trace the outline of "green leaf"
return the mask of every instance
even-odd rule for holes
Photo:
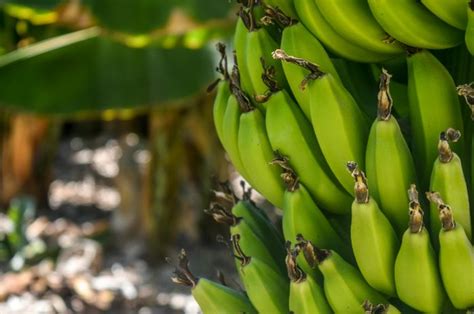
[[[100,36],[98,28],[91,28],[50,39],[15,51],[0,57],[0,105],[24,111],[43,113],[69,113],[86,112],[117,108],[135,108],[166,103],[189,97],[204,89],[214,76],[213,69],[214,65],[213,52],[207,47],[194,50],[181,47],[166,49],[151,45],[141,49],[130,48],[109,38]]]
[[[99,25],[112,30],[133,34],[138,34],[147,33],[163,26],[167,23],[171,11],[176,5],[175,0],[88,0],[84,3],[89,6],[94,16],[97,18]]]
[[[58,6],[62,1],[63,0],[7,0],[2,2],[8,4],[13,4],[28,7],[35,9],[46,10],[51,10]]]
[[[230,9],[233,7],[233,3],[231,1],[201,0],[184,0],[183,7],[188,15],[200,22],[212,19],[217,19],[225,17],[229,14]]]

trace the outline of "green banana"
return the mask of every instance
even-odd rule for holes
[[[363,313],[362,304],[366,299],[373,303],[388,303],[386,299],[378,292],[368,285],[358,270],[343,259],[339,254],[332,250],[320,249],[314,246],[311,242],[299,236],[297,248],[302,251],[309,264],[314,267],[317,266],[323,275],[324,281],[324,291],[327,299],[332,309],[336,313]]]
[[[220,81],[217,86],[217,91],[216,96],[214,101],[213,112],[213,118],[214,124],[218,138],[222,142],[224,130],[223,129],[223,122],[228,100],[229,100],[230,92],[228,82],[224,81]]]
[[[238,133],[238,149],[240,153],[240,157],[245,167],[245,171],[249,177],[249,181],[254,188],[264,196],[273,204],[277,207],[281,208],[283,203],[284,186],[280,178],[280,173],[278,166],[268,164],[274,159],[274,154],[268,139],[267,133],[265,129],[265,119],[263,115],[259,110],[255,108],[240,115],[240,125]]]
[[[369,300],[365,300],[362,306],[366,314],[396,314],[401,313],[396,307],[390,304],[372,304]]]
[[[347,260],[353,260],[353,256],[351,251],[334,229],[311,197],[304,184],[300,183],[296,175],[286,163],[286,160],[283,161],[279,160],[279,164],[283,166],[285,170],[283,177],[287,188],[284,195],[282,228],[285,239],[289,241],[294,241],[298,234],[304,234],[306,238],[319,247],[325,247],[333,249],[341,253]]]
[[[370,198],[365,175],[357,166],[354,162],[349,162],[347,166],[355,180],[355,199],[352,205],[352,212],[351,235],[352,247],[358,267],[367,282],[374,288],[390,296],[396,296],[396,292],[393,269],[396,255],[399,248],[399,241],[395,232],[389,221],[382,212],[374,199]]]
[[[236,32],[238,32],[235,39],[236,57],[240,72],[243,91],[249,95],[252,101],[261,111],[266,109],[260,105],[259,98],[267,93],[267,86],[262,79],[262,70],[270,73],[280,86],[285,86],[286,82],[280,63],[271,58],[271,52],[276,49],[278,45],[265,28],[260,26],[256,18],[257,13],[254,13],[254,4],[252,4],[249,10],[240,9],[239,14],[240,18],[238,21]]]
[[[211,203],[211,209],[207,211],[216,221],[225,223],[231,226],[235,224],[240,220],[244,220],[252,230],[260,239],[276,261],[283,261],[285,256],[284,243],[282,235],[275,227],[262,208],[257,207],[251,198],[252,188],[245,189],[245,183],[241,181],[243,192],[242,199],[239,200],[228,183],[220,183],[221,190],[220,198],[231,204],[226,206],[218,202]],[[230,212],[225,209],[232,205]]]
[[[381,54],[385,54],[389,56],[400,54],[404,52],[402,46],[388,36],[387,34],[377,22],[371,12],[366,0],[346,0],[342,1],[328,0],[314,0],[319,10],[327,22],[331,25],[333,29],[349,42],[362,47],[370,51],[374,51]]]
[[[474,249],[465,232],[462,225],[456,223],[453,217],[454,214],[449,205],[439,203],[439,218],[443,227],[439,234],[440,249],[439,258],[439,264],[441,276],[447,293],[450,300],[457,309],[463,309],[474,308]]]
[[[224,131],[223,128],[223,121],[225,112],[230,94],[231,94],[229,86],[229,76],[227,66],[227,62],[226,49],[224,44],[220,43],[216,45],[221,57],[217,70],[221,75],[222,73],[223,78],[217,81],[217,91],[213,107],[213,119],[216,132],[221,143],[223,142],[222,140]],[[213,89],[216,85],[211,85],[207,90]]]
[[[468,5],[467,12],[467,24],[465,34],[465,42],[468,50],[473,57],[474,55],[474,0],[471,0]]]
[[[435,148],[438,141],[439,133],[450,127],[459,130],[463,133],[463,124],[460,105],[453,79],[446,69],[431,53],[426,50],[415,52],[415,53],[408,57],[408,91],[410,110],[410,120],[413,139],[412,143],[417,169],[420,169],[418,178],[425,189],[428,185],[433,163],[437,156]],[[457,145],[461,151],[464,146],[462,137]],[[459,153],[462,159],[463,154]]]
[[[464,228],[468,239],[472,239],[472,233],[470,212],[469,197],[467,183],[463,171],[460,158],[451,149],[448,141],[457,141],[462,134],[452,128],[440,133],[438,148],[439,155],[434,163],[430,183],[430,190],[439,192],[441,196],[451,207],[456,218],[456,222]],[[439,243],[437,239],[441,226],[438,213],[438,205],[431,202],[430,209],[430,226],[431,236],[434,241],[435,250],[439,249]]]
[[[255,233],[261,238],[265,245],[270,251],[275,260],[279,261],[283,260],[284,252],[283,239],[280,233],[270,221],[260,213],[256,206],[249,199],[245,199],[238,202],[232,209],[232,214],[239,218],[244,219]]]
[[[244,92],[248,94],[252,94],[252,89],[250,77],[250,69],[245,66],[240,66],[246,63],[247,44],[247,40],[248,30],[244,20],[248,21],[248,14],[241,9],[239,12],[239,17],[236,24],[236,28],[234,34],[234,40],[235,60],[239,68],[239,72],[241,87]]]
[[[278,48],[278,45],[272,38],[264,28],[260,28],[249,32],[247,36],[247,49],[245,63],[239,66],[246,66],[250,75],[250,80],[252,88],[251,98],[257,103],[259,103],[259,97],[268,93],[268,87],[262,79],[262,72],[269,72],[280,87],[286,86],[286,81],[284,77],[284,73],[280,62],[278,62],[271,57],[271,53]]]
[[[354,98],[368,121],[375,119],[376,115],[376,109],[373,105],[373,99],[378,89],[378,85],[373,76],[370,64],[355,62],[340,58],[331,58],[332,61],[343,84]]]
[[[207,212],[218,222],[229,226],[231,235],[239,234],[241,238],[240,242],[240,246],[249,254],[256,257],[267,264],[275,270],[281,273],[285,274],[285,268],[283,262],[285,255],[283,243],[279,243],[271,244],[272,239],[271,234],[262,234],[263,230],[259,229],[259,225],[256,226],[256,221],[252,219],[246,219],[241,217],[237,217],[233,212],[229,212],[223,207],[218,204],[213,204]],[[235,211],[243,211],[241,208],[247,206],[239,202],[233,207],[237,207]]]
[[[423,213],[418,200],[418,193],[414,184],[409,189],[410,200],[409,211],[410,215],[409,226],[403,236],[400,249],[396,257],[394,271],[396,288],[398,296],[403,302],[419,311],[433,313],[440,313],[443,305],[445,296],[437,265],[435,253],[431,245],[429,234],[423,223]]]
[[[291,243],[287,241],[287,252],[286,263],[288,275],[290,279],[289,308],[294,313],[312,313],[316,314],[333,313],[325,297],[323,289],[320,286],[316,281],[305,273],[297,264],[296,259],[298,255],[298,250],[290,250]]]
[[[378,116],[372,125],[369,136],[366,153],[366,166],[368,179],[368,186],[374,199],[378,201],[383,212],[392,223],[398,235],[402,235],[406,228],[408,221],[407,213],[403,209],[408,202],[408,197],[405,191],[409,187],[411,183],[416,181],[416,175],[414,162],[410,151],[396,119],[392,116],[391,111],[393,103],[389,88],[391,75],[383,69],[380,78],[380,89],[378,95]]]
[[[302,23],[297,23],[283,29],[280,48],[291,55],[297,55],[306,60],[319,65],[324,72],[331,73],[335,78],[339,79],[338,73],[335,68],[332,62],[321,43],[310,32]],[[308,120],[311,120],[309,93],[301,89],[300,83],[304,80],[308,72],[304,69],[294,64],[283,62],[282,67],[290,88],[297,102]]]
[[[294,5],[299,18],[302,23],[330,50],[340,56],[358,62],[378,62],[389,59],[392,55],[383,54],[365,49],[359,45],[353,44],[337,33],[327,21],[319,9],[314,0],[294,0]]]
[[[240,245],[241,238],[238,234],[232,235],[232,243],[236,253],[235,257],[240,261],[240,272],[242,281],[246,289],[249,298],[259,313],[276,313],[287,314],[289,311],[289,283],[287,278],[276,271],[264,262],[255,257],[245,255]]]
[[[301,181],[307,188],[316,201],[321,207],[329,212],[339,214],[349,214],[351,200],[350,196],[339,183],[332,173],[323,157],[311,125],[296,104],[283,89],[271,95],[266,104],[267,109],[265,119],[266,127],[269,140],[273,150],[276,151],[289,158],[291,165],[299,177]]]
[[[240,234],[240,244],[243,249],[249,254],[250,254],[266,264],[270,267],[276,272],[283,274],[285,273],[284,260],[282,259],[275,259],[273,255],[279,253],[270,251],[270,248],[265,246],[262,239],[250,226],[243,218],[235,223],[230,229],[231,236],[236,234]]]
[[[463,35],[461,31],[445,23],[433,14],[418,1],[408,0],[399,0],[395,1],[387,0],[367,0],[374,17],[383,28],[389,34],[399,41],[412,47],[434,49],[443,49],[453,47],[459,44],[462,40]]]
[[[421,0],[422,4],[430,10],[434,14],[439,18],[448,24],[461,30],[465,30],[467,25],[466,6],[466,0]]]
[[[351,179],[347,175],[345,164],[348,160],[355,160],[364,162],[365,150],[365,146],[368,134],[368,129],[366,121],[362,112],[351,95],[344,87],[341,82],[336,79],[329,73],[325,73],[316,65],[311,63],[306,60],[287,55],[283,50],[279,49],[273,52],[274,58],[299,65],[311,71],[302,83],[307,85],[310,96],[312,124],[319,144],[322,152],[330,168],[338,180],[346,190],[351,194],[353,193],[353,184]]]
[[[171,279],[176,283],[192,287],[191,291],[194,298],[199,305],[204,314],[215,314],[248,313],[257,313],[257,311],[244,293],[237,291],[226,286],[212,281],[205,278],[196,278],[189,269],[189,262],[184,249],[183,249],[179,255],[179,262]]]
[[[242,111],[237,99],[234,95],[229,96],[224,115],[222,121],[222,126],[226,126],[222,128],[222,137],[221,142],[224,148],[227,153],[230,160],[235,168],[245,179],[249,180],[249,176],[247,174],[243,163],[240,156],[238,146],[238,135],[240,123],[240,118]]]

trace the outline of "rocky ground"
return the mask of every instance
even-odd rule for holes
[[[0,313],[89,313],[199,313],[199,308],[191,296],[189,288],[177,286],[170,279],[174,267],[164,261],[150,262],[137,229],[135,211],[123,207],[124,201],[118,181],[121,173],[135,174],[135,177],[126,177],[127,182],[132,181],[138,192],[141,179],[151,155],[146,147],[146,142],[135,132],[116,137],[109,135],[91,138],[76,136],[65,136],[61,139],[52,170],[53,176],[49,189],[48,208],[37,208],[35,201],[27,197],[17,198],[6,215],[0,214]],[[186,249],[191,262],[191,269],[196,275],[217,279],[217,270],[222,270],[231,284],[236,278],[230,250],[217,242],[210,244],[188,243],[184,240],[181,245]],[[181,248],[177,248],[169,253],[172,263]],[[13,253],[12,259],[5,257]]]

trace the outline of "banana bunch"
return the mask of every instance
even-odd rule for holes
[[[234,57],[229,63],[224,45],[217,45],[221,58],[217,69],[222,77],[210,86],[217,89],[213,112],[216,132],[232,164],[249,185],[282,211],[281,231],[251,199],[251,190],[244,189],[242,200],[227,185],[223,185],[207,213],[230,229],[228,240],[244,291],[191,275],[183,251],[172,280],[190,287],[204,313],[473,313],[474,306],[474,0],[241,0],[233,43]]]

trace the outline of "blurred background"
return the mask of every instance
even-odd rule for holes
[[[213,93],[206,92],[207,86],[218,77],[215,68],[219,58],[214,45],[219,41],[229,41],[236,17],[234,3],[222,0],[0,0],[0,313],[198,313],[198,308],[190,296],[190,292],[175,285],[169,280],[173,267],[165,262],[165,256],[176,256],[182,246],[188,251],[194,273],[215,278],[217,269],[232,273],[231,251],[215,237],[226,232],[202,211],[208,206],[214,181],[238,180],[232,172],[215,134],[212,118]]]

